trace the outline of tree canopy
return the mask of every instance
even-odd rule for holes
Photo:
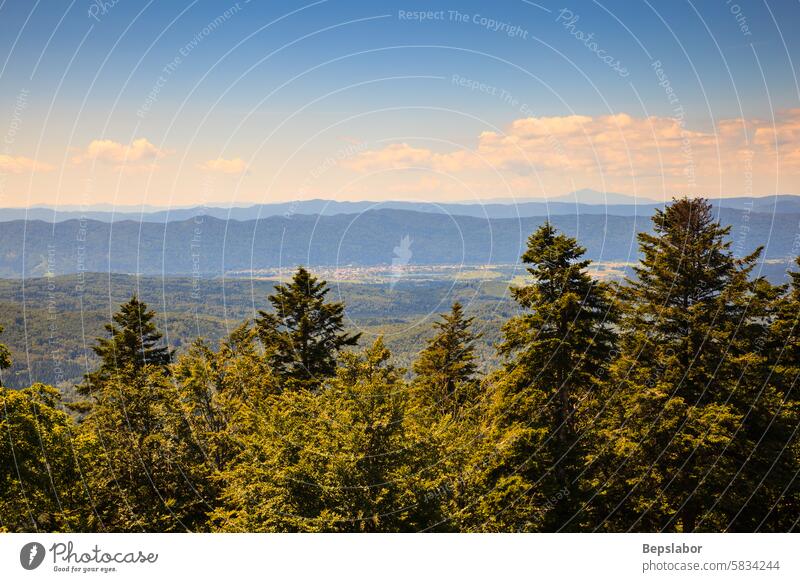
[[[791,271],[787,285],[774,285],[757,275],[759,252],[740,258],[731,251],[729,229],[719,224],[706,200],[681,198],[654,215],[652,232],[639,234],[640,259],[629,278],[615,285],[595,279],[580,243],[546,222],[529,236],[522,259],[527,275],[510,291],[519,309],[506,320],[497,349],[501,364],[491,369],[475,350],[480,333],[473,305],[456,302],[430,326],[409,371],[398,366],[381,337],[359,350],[359,335],[347,323],[344,303],[328,300],[329,286],[300,266],[289,283],[278,284],[255,319],[244,321],[218,344],[199,337],[175,357],[158,329],[156,314],[135,296],[121,306],[93,348],[99,360],[80,388],[86,403],[66,407],[57,389],[39,384],[19,390],[0,387],[0,531],[50,531],[399,532],[408,531],[531,532],[554,531],[796,531],[800,512],[800,398],[800,272]],[[10,365],[10,352],[0,344],[0,370]]]

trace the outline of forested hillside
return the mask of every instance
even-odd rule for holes
[[[136,293],[148,304],[158,310],[158,324],[164,335],[164,341],[180,354],[186,351],[196,337],[203,337],[215,344],[246,320],[255,317],[257,310],[268,307],[267,296],[273,292],[275,281],[235,279],[193,279],[189,277],[138,277],[127,275],[88,274],[24,280],[0,280],[0,320],[5,326],[4,340],[14,356],[14,363],[3,375],[5,386],[20,388],[40,381],[58,386],[69,401],[75,396],[73,386],[98,362],[90,347],[118,306]],[[496,360],[493,346],[499,338],[501,323],[517,310],[508,294],[507,285],[500,282],[471,281],[407,281],[400,279],[395,283],[336,283],[332,293],[348,306],[345,325],[349,329],[364,332],[367,339],[383,335],[397,362],[408,368],[418,352],[421,344],[431,333],[436,314],[455,300],[463,301],[470,313],[476,317],[484,335],[477,347],[487,366]]]
[[[202,216],[164,224],[128,221],[110,223],[91,220],[71,220],[54,224],[41,221],[13,221],[0,224],[0,277],[34,277],[89,272],[218,276],[237,271],[248,271],[300,264],[330,266],[391,264],[397,259],[396,250],[404,239],[408,241],[407,259],[418,265],[441,264],[463,264],[474,265],[515,263],[524,249],[527,236],[547,220],[546,216],[498,219],[396,210],[369,210],[359,214],[271,216],[260,220],[238,221]],[[577,215],[550,216],[551,222],[568,235],[578,238],[587,249],[587,258],[605,261],[633,261],[637,260],[636,234],[651,229],[649,216]],[[733,226],[728,237],[739,257],[763,245],[765,259],[784,259],[796,253],[800,214],[781,213],[775,214],[725,209],[719,211],[721,223]]]
[[[412,286],[364,303],[355,285],[348,296],[302,267],[280,284],[241,282],[240,293],[251,292],[254,303],[210,314],[211,319],[243,321],[210,338],[204,321],[190,346],[178,353],[161,323],[164,313],[191,312],[192,298],[176,293],[174,301],[147,304],[154,282],[130,290],[131,278],[111,278],[108,297],[86,300],[103,329],[86,341],[93,355],[68,407],[57,389],[40,383],[21,389],[0,388],[0,507],[0,531],[100,531],[329,532],[794,531],[800,515],[800,397],[800,259],[787,284],[777,285],[758,275],[759,251],[740,253],[730,227],[720,225],[706,200],[683,198],[653,215],[650,227],[636,236],[634,252],[639,258],[631,277],[620,282],[594,279],[587,249],[554,221],[535,225],[524,235],[520,256],[528,276],[509,288],[510,304],[499,300],[504,292],[475,296],[475,286],[464,285],[441,306],[441,288],[418,300],[440,312],[405,370],[394,358],[388,340],[352,325],[351,311],[368,319],[387,306],[416,300]],[[23,290],[4,283],[3,293],[19,293],[17,301],[74,302],[66,286],[56,293],[45,280]],[[496,302],[491,317],[502,318],[492,361],[486,361],[484,314],[472,307]],[[9,370],[11,354],[0,345],[0,370]],[[203,282],[206,298],[221,291],[217,282]],[[99,317],[110,298],[122,305]]]

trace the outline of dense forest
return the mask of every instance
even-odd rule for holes
[[[640,261],[629,279],[616,283],[591,278],[584,247],[547,221],[529,236],[522,258],[530,279],[509,291],[518,308],[503,324],[494,366],[486,367],[476,348],[482,337],[473,316],[457,301],[442,315],[407,371],[396,364],[383,339],[369,341],[346,326],[346,304],[331,297],[327,283],[301,267],[290,281],[274,286],[256,315],[216,343],[201,337],[179,355],[163,338],[156,312],[135,295],[122,305],[93,346],[97,362],[76,388],[78,398],[64,402],[58,390],[43,383],[20,389],[0,388],[0,531],[119,531],[310,532],[793,531],[800,520],[800,405],[797,382],[800,371],[800,272],[790,273],[790,283],[777,286],[754,272],[761,250],[739,258],[732,250],[728,228],[720,225],[706,200],[683,198],[653,214],[651,229],[638,235]],[[10,353],[1,347],[0,369],[11,366]]]

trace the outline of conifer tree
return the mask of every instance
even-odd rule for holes
[[[558,233],[551,224],[546,223],[528,238],[528,247],[522,258],[533,280],[531,284],[512,289],[512,295],[526,312],[511,319],[503,328],[504,340],[499,349],[507,362],[495,378],[494,396],[488,417],[486,449],[481,454],[488,491],[478,510],[489,530],[554,530],[563,526],[579,502],[581,494],[579,477],[582,466],[583,444],[579,437],[585,426],[585,405],[595,392],[599,377],[607,366],[614,339],[611,327],[613,310],[606,285],[591,278],[586,270],[591,262],[582,258],[585,251],[573,238]]]
[[[762,420],[776,413],[774,391],[763,372],[763,351],[756,347],[767,338],[772,289],[764,280],[749,278],[761,250],[739,259],[730,252],[729,230],[715,221],[711,205],[705,200],[682,198],[653,216],[654,233],[639,234],[641,261],[635,269],[636,277],[620,289],[624,307],[621,322],[621,355],[613,367],[595,441],[599,445],[592,456],[596,487],[594,527],[615,530],[723,531],[729,529],[753,486],[747,459],[765,425]]]
[[[480,334],[476,334],[471,330],[475,317],[465,317],[462,304],[455,302],[452,306],[450,313],[444,314],[433,324],[436,332],[419,355],[413,366],[416,377],[416,394],[423,408],[431,410],[438,416],[450,415],[454,418],[458,417],[463,407],[472,403],[476,395],[479,382],[477,376],[478,369],[476,361],[475,342],[480,338]]]
[[[101,384],[124,370],[135,375],[147,365],[157,366],[166,370],[173,357],[173,350],[162,344],[163,335],[159,332],[154,322],[155,312],[151,310],[134,294],[129,301],[121,305],[119,311],[113,315],[112,322],[104,325],[109,337],[97,339],[96,345],[92,349],[102,359],[99,368],[86,376],[86,380],[78,391],[83,394],[89,394]]]
[[[758,323],[759,329],[767,319],[770,325],[766,335],[751,338],[747,380],[754,387],[750,402],[744,402],[744,435],[753,443],[735,479],[729,486],[730,496],[735,497],[738,508],[729,520],[727,528],[737,531],[763,531],[780,532],[791,531],[797,527],[797,516],[800,511],[800,418],[800,272],[788,271],[790,285],[775,288],[762,281],[760,287],[767,287],[767,291],[757,295],[771,301],[768,311],[769,317],[762,317]],[[800,257],[794,262],[800,267]]]
[[[260,311],[255,323],[258,334],[266,350],[275,375],[284,381],[288,388],[315,388],[335,372],[337,354],[344,348],[356,345],[361,334],[349,334],[344,332],[344,303],[325,301],[329,290],[326,282],[319,280],[300,266],[289,284],[276,286],[274,293],[268,297],[273,308],[272,312]]]
[[[82,453],[95,460],[87,470],[87,479],[95,504],[93,527],[105,531],[192,531],[204,527],[210,500],[204,453],[191,433],[191,426],[185,418],[180,392],[172,382],[170,364],[173,352],[160,344],[162,336],[153,321],[156,314],[135,296],[120,308],[106,328],[110,337],[98,339],[94,349],[101,359],[98,369],[87,375],[81,391],[90,397],[89,405],[81,407],[88,411],[82,421],[78,444]]]

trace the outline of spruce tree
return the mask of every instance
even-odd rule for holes
[[[260,311],[255,323],[257,332],[266,350],[275,375],[281,379],[287,388],[314,388],[336,371],[336,354],[344,348],[356,345],[361,334],[349,334],[344,332],[344,303],[325,301],[329,290],[326,282],[319,280],[302,267],[298,267],[290,283],[283,285],[276,285],[274,293],[268,297],[273,308],[272,312]]]
[[[475,317],[465,317],[462,304],[454,302],[449,313],[441,315],[441,319],[433,324],[436,332],[419,355],[412,367],[416,375],[415,392],[423,408],[433,411],[438,416],[449,415],[457,419],[464,406],[471,404],[476,396],[478,384],[475,343],[481,336],[471,330]]]
[[[134,294],[129,301],[121,305],[119,311],[113,315],[112,322],[104,325],[109,337],[97,339],[96,345],[92,349],[100,358],[100,365],[97,370],[87,375],[84,384],[78,388],[81,394],[89,394],[104,382],[124,371],[135,374],[139,372],[147,365],[160,367],[166,370],[173,357],[173,350],[161,344],[163,336],[154,323],[155,312],[151,310]]]
[[[716,222],[711,205],[704,199],[681,198],[653,216],[654,233],[639,234],[641,261],[635,269],[636,277],[622,286],[621,355],[614,366],[603,402],[592,461],[595,470],[594,527],[613,530],[719,531],[734,528],[733,521],[753,486],[748,461],[758,433],[763,433],[763,419],[774,414],[775,397],[763,371],[763,353],[757,347],[767,336],[772,289],[763,279],[749,279],[761,250],[739,259],[730,252],[729,229]]]
[[[737,531],[757,531],[780,532],[792,531],[798,526],[797,517],[800,512],[800,412],[800,272],[788,271],[790,284],[776,289],[764,283],[769,292],[759,294],[772,300],[769,312],[769,329],[766,337],[760,336],[752,340],[751,364],[748,376],[757,391],[753,402],[745,402],[744,420],[745,434],[753,443],[735,480],[731,483],[730,491],[739,493],[737,501],[738,509],[728,523],[728,528]],[[800,267],[800,257],[794,262]]]
[[[161,344],[162,336],[153,322],[155,313],[134,295],[113,317],[112,323],[105,325],[109,338],[98,338],[94,350],[101,359],[98,369],[87,375],[81,391],[90,397],[90,404],[80,407],[87,411],[80,426],[79,451],[95,461],[87,469],[86,477],[95,505],[93,528],[105,531],[192,531],[204,527],[209,500],[208,470],[203,451],[191,432],[191,426],[186,419],[180,392],[173,383],[170,366],[173,351]]]
[[[614,339],[612,330],[613,310],[606,285],[591,278],[587,271],[590,261],[582,258],[585,252],[575,239],[559,233],[551,224],[546,223],[528,238],[528,247],[522,258],[532,279],[531,284],[512,289],[512,295],[526,312],[511,319],[503,328],[504,340],[499,349],[505,360],[504,368],[495,378],[494,397],[489,413],[487,430],[489,450],[482,453],[489,490],[480,510],[486,520],[486,529],[509,530],[555,530],[564,526],[579,503],[582,492],[579,479],[582,466],[584,444],[580,437],[586,426],[586,404],[595,392],[599,377],[607,366]]]

